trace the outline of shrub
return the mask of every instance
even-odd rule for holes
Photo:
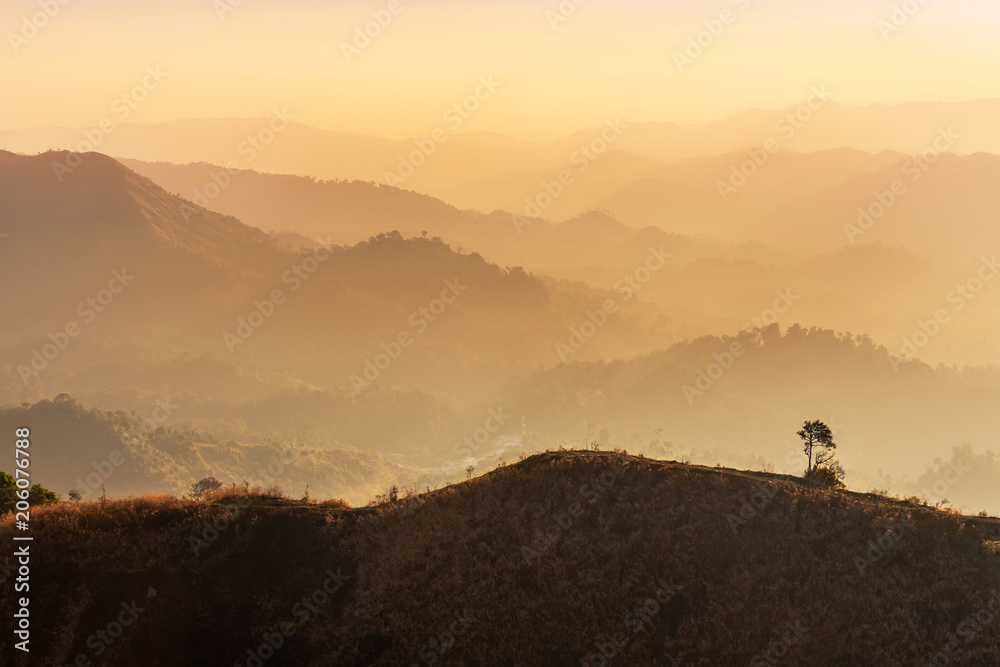
[[[220,488],[223,486],[222,482],[213,476],[208,476],[192,484],[190,493],[193,498],[200,499],[210,492]]]
[[[17,494],[19,490],[13,477],[5,472],[0,471],[0,514],[6,514],[15,510],[16,504],[19,499]],[[59,503],[59,497],[53,492],[35,483],[29,489],[27,501],[30,506],[54,504]]]
[[[257,486],[251,486],[245,481],[241,484],[234,483],[228,486],[221,485],[205,493],[202,499],[211,502],[217,502],[233,498],[264,499],[285,499],[285,494],[279,485],[272,485],[267,487]]]
[[[819,485],[831,488],[845,488],[846,486],[843,480],[843,473],[842,469],[830,466],[819,466],[807,471],[804,475],[804,479]]]

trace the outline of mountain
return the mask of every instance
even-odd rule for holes
[[[329,235],[335,244],[352,244],[377,234],[396,229],[403,233],[419,235],[425,229],[445,239],[460,234],[463,229],[485,225],[482,216],[466,213],[429,196],[368,181],[318,181],[310,177],[270,174],[247,170],[230,173],[221,166],[202,163],[179,165],[161,162],[149,163],[136,160],[121,160],[124,164],[158,184],[208,209],[226,213],[265,231],[294,231],[312,238]]]
[[[61,330],[73,321],[84,330],[114,336],[127,321],[132,331],[144,327],[173,328],[182,320],[202,328],[214,320],[221,305],[242,291],[260,287],[260,276],[278,269],[289,257],[272,238],[227,216],[212,213],[193,215],[193,207],[103,154],[55,152],[28,157],[0,152],[0,226],[7,236],[0,248],[0,302],[9,315],[0,326],[0,333],[7,335]]]
[[[175,251],[208,259],[224,268],[238,271],[250,263],[266,259],[275,246],[265,234],[230,217],[213,214],[198,215],[184,207],[185,202],[107,156],[97,153],[78,154],[54,151],[34,156],[23,156],[0,151],[0,195],[2,222],[14,237],[30,233],[54,237],[85,232],[100,239],[105,234],[122,235],[124,242],[149,247],[157,244]]]
[[[235,356],[319,388],[361,390],[381,382],[427,391],[456,390],[471,396],[558,358],[556,346],[592,305],[565,291],[550,292],[544,281],[516,266],[502,268],[476,253],[454,250],[438,238],[406,238],[397,231],[381,233],[350,247],[323,245],[296,251],[261,231],[172,194],[105,155],[58,153],[29,156],[3,154],[0,225],[8,231],[0,250],[11,259],[0,265],[0,305],[13,315],[1,325],[3,374],[26,386],[46,385],[46,397],[66,392],[59,370],[104,375],[82,352],[107,344],[124,346],[116,361],[146,366],[184,353]],[[671,325],[638,327],[629,310],[642,307],[632,303],[592,351],[614,356],[652,349]],[[430,218],[447,207],[424,197],[376,189],[371,204],[357,203],[389,227],[413,198],[425,200]],[[636,238],[623,249],[644,262],[652,249],[639,231],[616,227],[615,231]],[[330,202],[334,218],[351,219],[351,207]],[[347,186],[348,198],[373,194],[366,186]],[[518,235],[510,218],[502,222],[505,235]],[[598,236],[589,243],[593,252],[607,243]],[[384,207],[383,195],[403,201]],[[341,190],[309,183],[313,191]],[[452,209],[453,221],[465,215]]]
[[[221,173],[228,184],[215,199],[205,201],[208,208],[249,221],[267,231],[291,231],[314,238],[321,234],[352,243],[390,228],[414,235],[427,231],[458,247],[474,248],[501,263],[520,264],[545,271],[577,268],[591,264],[590,258],[625,239],[614,234],[576,236],[549,220],[571,221],[599,211],[636,233],[654,226],[667,234],[653,241],[677,248],[683,240],[697,258],[727,253],[721,238],[730,245],[755,241],[799,253],[823,252],[873,241],[884,241],[936,259],[967,258],[993,242],[988,222],[1000,209],[991,185],[1000,168],[1000,157],[986,154],[916,158],[889,151],[874,154],[847,148],[806,154],[778,153],[741,182],[732,173],[749,158],[744,152],[690,159],[632,173],[614,168],[612,152],[554,200],[553,206],[527,211],[543,219],[525,219],[525,198],[543,192],[532,175],[495,202],[511,213],[497,211],[489,215],[460,210],[425,195],[364,182],[316,182],[312,179],[244,171],[227,174],[221,166],[150,164],[132,161],[128,164],[167,189],[195,198]],[[720,182],[740,185],[721,194]],[[568,258],[589,258],[573,265]],[[505,186],[490,181],[492,189]],[[952,233],[957,224],[964,233]]]
[[[974,380],[977,372],[945,368],[934,369],[918,361],[902,361],[867,337],[792,326],[783,331],[776,325],[725,337],[702,337],[626,361],[599,362],[569,361],[503,388],[489,402],[524,416],[533,447],[553,447],[559,442],[598,442],[607,447],[627,448],[659,458],[687,458],[705,464],[718,462],[745,467],[773,464],[779,470],[797,474],[807,466],[793,425],[801,422],[801,415],[814,415],[833,425],[839,456],[847,470],[851,488],[887,488],[878,471],[917,478],[928,470],[928,464],[966,442],[980,455],[996,448],[1000,386],[994,370],[991,381]],[[982,498],[976,486],[965,473],[936,494],[935,499],[970,504]],[[995,508],[970,505],[976,511]]]
[[[169,191],[179,192],[209,209],[233,216],[268,232],[289,232],[312,238],[330,238],[336,243],[353,244],[392,229],[413,237],[426,232],[457,248],[473,249],[501,265],[518,265],[547,272],[562,272],[603,265],[616,271],[631,268],[651,247],[663,246],[678,259],[728,253],[730,249],[722,242],[626,225],[607,214],[592,210],[576,214],[561,223],[551,222],[546,215],[528,220],[523,215],[497,210],[488,215],[459,209],[440,200],[405,189],[361,181],[318,181],[309,177],[268,174],[242,170],[229,173],[222,166],[205,164],[178,165],[127,160],[122,162]],[[205,196],[205,188],[217,179],[228,184],[212,199]]]
[[[784,206],[800,199],[808,201],[811,196],[848,179],[901,163],[907,156],[888,151],[875,154],[853,149],[839,149],[810,153],[783,152],[768,156],[762,165],[747,162],[752,159],[747,151],[729,152],[709,157],[692,158],[664,164],[595,201],[593,205],[606,209],[631,224],[656,224],[679,233],[707,233],[729,238],[771,240],[775,236],[770,232],[775,220],[787,218]],[[756,226],[735,227],[738,223],[752,221]]]
[[[953,129],[959,135],[954,151],[963,154],[986,152],[1000,154],[1000,140],[992,120],[1000,111],[1000,99],[985,99],[956,102],[908,102],[893,104],[854,105],[837,102],[835,93],[816,94],[818,90],[804,91],[802,103],[782,109],[754,109],[716,121],[694,124],[663,122],[632,123],[615,147],[653,160],[670,161],[715,155],[764,146],[765,140],[772,139],[784,150],[804,153],[846,148],[875,153],[887,150],[915,156],[931,148],[939,130]],[[591,133],[585,130],[561,140],[562,147],[567,148],[590,138]],[[801,109],[810,98],[814,104],[812,109]]]
[[[793,243],[826,248],[877,241],[906,248],[925,256],[954,259],[979,259],[985,251],[998,245],[997,226],[991,223],[1000,213],[1000,197],[993,186],[1000,173],[1000,155],[979,153],[963,156],[946,154],[934,159],[908,158],[892,165],[850,178],[807,196],[799,197],[783,206],[781,216],[771,216],[766,220],[748,220],[744,230],[733,230],[741,236],[751,234],[762,240],[768,239],[757,230],[763,229],[772,238],[783,238]]]
[[[270,118],[187,120],[151,125],[120,123],[94,147],[80,128],[45,128],[0,131],[0,148],[23,152],[43,151],[58,147],[92,150],[132,159],[180,164],[200,162],[275,173],[307,175],[326,180],[369,181],[412,189],[466,208],[488,212],[498,208],[522,213],[525,197],[535,197],[567,167],[574,177],[573,193],[555,202],[550,217],[563,220],[591,208],[588,199],[610,197],[661,164],[747,152],[772,140],[782,152],[810,153],[848,148],[876,154],[887,150],[913,156],[932,148],[939,131],[953,129],[959,136],[950,150],[964,155],[979,152],[1000,153],[1000,144],[992,121],[1000,111],[1000,100],[990,99],[951,103],[910,103],[860,106],[839,104],[828,97],[803,120],[790,122],[788,116],[800,111],[800,104],[785,109],[753,110],[725,119],[699,124],[637,123],[611,118],[608,123],[622,125],[621,132],[610,142],[603,137],[607,125],[581,129],[548,143],[534,143],[494,134],[452,132],[442,126],[441,143],[424,136],[401,140],[323,130],[302,125],[279,110]],[[265,130],[269,133],[266,144],[256,139]],[[804,91],[803,102],[810,97],[817,99],[812,91]],[[626,219],[631,224],[649,224]]]
[[[1000,634],[983,630],[997,605],[999,520],[964,516],[880,495],[826,490],[786,476],[693,466],[608,453],[563,451],[541,454],[456,486],[359,509],[298,502],[262,494],[238,495],[202,503],[153,496],[33,509],[32,581],[47,582],[32,593],[33,618],[66,618],[66,623],[32,625],[32,660],[67,665],[80,653],[110,665],[247,664],[304,665],[494,664],[669,664],[733,666],[786,660],[788,664],[915,664],[945,649],[964,664],[990,664],[1000,650]],[[0,596],[0,611],[13,615],[15,597],[9,587]],[[10,518],[0,525],[0,536],[9,540],[15,527]],[[15,641],[12,635],[0,639],[4,651]]]
[[[246,174],[255,188],[295,193],[349,223],[335,202],[342,196],[373,225],[394,212],[393,199],[424,202],[431,223],[439,210],[458,229],[505,229],[502,245],[510,256],[552,264],[552,275],[537,274],[450,246],[441,239],[383,232],[348,247],[294,241],[298,251],[259,230],[178,197],[115,161],[98,155],[4,156],[3,225],[10,233],[0,246],[7,283],[0,305],[19,315],[0,330],[0,395],[7,404],[34,403],[67,393],[88,406],[149,415],[161,400],[181,405],[162,424],[244,443],[294,437],[317,448],[351,447],[384,454],[396,462],[432,468],[459,455],[452,448],[500,407],[512,416],[474,458],[481,467],[499,463],[484,454],[502,449],[523,416],[538,443],[607,441],[642,443],[658,428],[685,450],[710,459],[723,443],[740,442],[732,456],[784,461],[788,427],[803,414],[834,414],[853,427],[844,460],[865,483],[879,483],[879,468],[919,477],[921,465],[968,441],[981,453],[993,446],[995,388],[977,388],[920,364],[898,364],[897,356],[981,362],[995,357],[995,343],[987,335],[995,296],[984,291],[917,347],[912,343],[969,267],[937,265],[903,250],[870,243],[818,255],[784,254],[756,244],[730,245],[650,228],[636,229],[599,210],[559,223],[531,219],[518,231],[507,214],[471,215],[420,195],[362,184],[318,183],[295,177]],[[691,403],[686,391],[740,340],[747,354]],[[804,323],[769,342],[744,337],[778,321]],[[187,176],[213,168],[159,166],[160,174]],[[60,184],[51,164],[81,160]],[[115,295],[114,270],[136,276]],[[835,158],[851,167],[869,158],[849,152]],[[961,417],[957,424],[942,418],[946,407]],[[907,445],[913,454],[903,466],[898,458]],[[250,187],[232,201],[253,201]]]

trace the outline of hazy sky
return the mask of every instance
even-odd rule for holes
[[[5,0],[0,8],[5,43],[0,50],[0,84],[6,92],[0,129],[57,125],[90,126],[108,115],[113,101],[142,81],[146,67],[159,65],[169,76],[130,113],[129,122],[156,122],[181,118],[264,116],[275,106],[287,107],[299,121],[319,127],[398,137],[420,135],[440,125],[445,110],[475,91],[480,76],[492,76],[502,84],[461,129],[495,130],[529,138],[552,138],[617,115],[630,120],[710,121],[754,107],[781,107],[803,100],[812,84],[825,83],[841,103],[859,103],[1000,97],[1000,2],[986,0],[907,0],[920,9],[889,34],[878,22],[890,20],[896,0],[575,0],[563,0],[562,6],[575,9],[553,28],[561,2],[517,0],[399,0],[400,11],[350,63],[341,49],[376,12],[385,12],[390,0],[74,0],[41,0],[60,9],[34,36],[22,39],[25,19],[42,11],[38,0]],[[719,36],[703,35],[704,53],[680,71],[674,55],[726,10],[733,13]]]

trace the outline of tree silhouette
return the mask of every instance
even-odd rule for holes
[[[803,450],[808,457],[807,473],[811,473],[817,468],[834,460],[835,455],[834,451],[837,446],[833,441],[833,435],[831,430],[825,423],[818,421],[805,421],[802,431],[798,431],[798,436],[804,441]]]
[[[213,476],[208,476],[192,484],[190,493],[193,498],[200,499],[206,494],[211,491],[222,487],[223,483]]]

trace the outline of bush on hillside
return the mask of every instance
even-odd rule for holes
[[[0,514],[6,514],[15,510],[19,498],[18,493],[19,489],[14,478],[5,472],[0,471]],[[27,503],[31,506],[54,504],[59,503],[59,497],[53,492],[37,484],[33,484],[28,491]]]
[[[844,473],[843,468],[838,464],[833,465],[822,465],[805,472],[803,478],[815,484],[831,488],[846,488],[844,481]]]

